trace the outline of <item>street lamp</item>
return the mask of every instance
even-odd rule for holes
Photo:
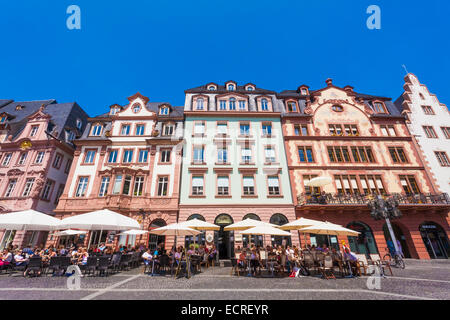
[[[390,197],[385,200],[381,195],[377,195],[376,198],[370,200],[368,204],[371,210],[371,216],[376,220],[385,219],[396,253],[400,253],[397,242],[390,220],[400,218],[402,215],[401,211],[398,208],[399,203],[394,197]]]

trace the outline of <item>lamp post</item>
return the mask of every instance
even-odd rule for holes
[[[377,195],[374,199],[370,200],[368,205],[371,209],[371,216],[376,220],[385,219],[396,253],[400,253],[397,242],[390,220],[400,218],[402,215],[401,211],[398,208],[398,201],[393,197],[387,198],[389,199],[384,199],[381,195]]]

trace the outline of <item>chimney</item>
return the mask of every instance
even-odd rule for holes
[[[332,86],[332,79],[330,78],[329,77],[326,81],[327,86]]]
[[[349,85],[348,85],[344,87],[344,90],[349,92],[353,92],[354,87],[353,87]]]

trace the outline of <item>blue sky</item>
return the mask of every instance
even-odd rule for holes
[[[197,0],[183,1],[153,0],[149,1],[57,0],[23,0],[0,2],[0,31],[2,46],[0,53],[0,99],[31,100],[53,98],[61,102],[77,101],[92,116],[102,113],[113,103],[125,104],[127,97],[139,91],[154,101],[166,101],[176,105],[184,104],[184,90],[209,82],[222,83],[231,79],[243,83],[252,82],[260,87],[273,90],[294,89],[303,83],[315,89],[325,86],[325,79],[331,77],[338,86],[353,85],[358,92],[387,96],[396,99],[403,91],[404,64],[444,103],[450,106],[450,93],[448,89],[450,69],[449,54],[450,49],[448,16],[450,12],[450,1],[351,0],[289,1]],[[66,26],[66,9],[71,3],[81,7],[81,30],[68,30]],[[371,3],[381,7],[381,30],[368,30],[366,9]]]

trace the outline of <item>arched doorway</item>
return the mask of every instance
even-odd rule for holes
[[[424,222],[419,226],[419,230],[430,257],[432,259],[447,259],[450,254],[450,250],[448,237],[443,228],[439,225],[433,222]]]
[[[349,236],[348,239],[351,251],[360,254],[364,254],[367,256],[370,254],[377,254],[378,250],[376,244],[373,234],[369,226],[361,222],[357,221],[353,221],[347,225],[347,228],[360,232],[360,234],[355,237]]]
[[[403,232],[400,227],[396,224],[391,222],[395,237],[400,242],[400,246],[399,249],[403,254],[405,258],[411,258],[411,257],[404,233]],[[391,238],[386,222],[383,226],[383,230],[385,239],[387,244],[389,244],[389,241],[392,241]]]
[[[214,241],[215,245],[219,252],[219,259],[226,259],[230,258],[234,256],[234,231],[224,231],[224,227],[228,226],[234,222],[231,216],[227,214],[221,214],[216,217],[214,224],[221,226],[219,231],[214,231]]]
[[[159,244],[163,243],[165,249],[165,236],[156,235],[150,233],[149,236],[148,248],[152,249],[150,250],[155,250],[158,246]],[[165,226],[166,226],[166,222],[162,219],[156,219],[151,222],[151,223],[149,227],[149,230],[151,230]]]
[[[272,236],[271,240],[272,246],[276,246],[285,244],[287,246],[291,246],[292,244],[291,240],[291,236]],[[288,223],[289,222],[287,218],[287,217],[280,213],[275,213],[277,214],[272,215],[269,222],[276,225],[280,226]]]
[[[195,236],[195,243],[201,245],[205,245],[206,242],[205,237],[206,231],[202,230],[201,233]],[[196,219],[203,221],[206,221],[204,217],[202,215],[198,214],[191,214],[187,219],[187,221],[191,220]],[[194,236],[185,236],[185,248],[187,248],[191,245],[190,244],[194,243]]]
[[[249,240],[249,236],[247,235],[242,235],[243,248],[249,246],[249,242],[252,243],[253,243],[257,246],[263,247],[263,236],[259,235],[257,236],[251,235],[250,238],[250,242]],[[253,213],[249,213],[245,215],[242,220],[251,219],[258,221],[261,221],[260,217],[257,215]]]

